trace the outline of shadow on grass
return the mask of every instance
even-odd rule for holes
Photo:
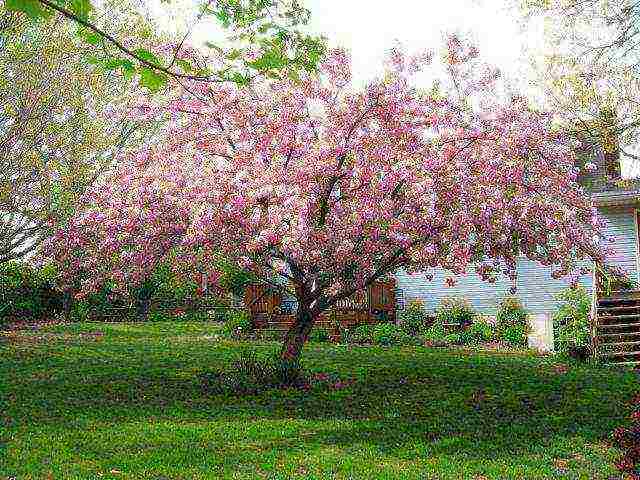
[[[318,364],[357,378],[356,384],[342,390],[316,389],[309,392],[276,390],[249,397],[209,396],[201,389],[197,375],[213,362],[228,363],[230,347],[218,356],[210,351],[190,356],[188,351],[163,346],[145,351],[133,351],[114,346],[89,353],[84,361],[80,352],[68,352],[66,357],[47,356],[51,369],[39,367],[37,361],[19,371],[10,372],[15,382],[1,387],[5,426],[11,429],[82,429],[93,423],[119,424],[129,422],[168,420],[183,424],[215,422],[237,423],[295,421],[313,422],[312,432],[300,438],[299,445],[322,444],[346,449],[361,444],[385,454],[397,454],[411,445],[422,445],[433,454],[455,454],[487,457],[543,450],[549,438],[579,436],[590,442],[604,439],[626,413],[623,406],[635,386],[633,374],[578,367],[560,375],[536,359],[472,356],[462,357],[431,351],[405,353],[392,349],[379,353],[378,362],[371,362],[372,351],[362,349],[352,352],[331,350],[329,355],[318,348],[309,353],[307,365]],[[279,439],[275,448],[287,448]],[[21,363],[18,357],[13,365],[20,369]]]

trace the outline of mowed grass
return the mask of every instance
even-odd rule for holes
[[[202,390],[196,375],[230,363],[244,344],[215,340],[218,326],[192,323],[86,324],[46,328],[12,337],[0,337],[0,478],[31,479],[335,479],[601,479],[617,478],[612,462],[616,454],[606,443],[609,434],[628,412],[624,404],[638,387],[636,375],[632,371],[571,364],[560,368],[557,360],[522,354],[478,353],[410,347],[352,347],[318,344],[307,345],[303,364],[313,372],[329,372],[357,379],[355,384],[343,389],[317,388],[310,391],[273,391],[250,397],[208,396]],[[277,343],[262,343],[254,347],[264,353],[277,350]]]

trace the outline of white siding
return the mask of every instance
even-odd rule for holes
[[[428,280],[423,274],[409,275],[404,272],[399,272],[396,276],[398,288],[403,291],[405,304],[414,299],[420,299],[428,311],[433,310],[438,306],[443,298],[450,297],[463,297],[470,301],[478,311],[489,313],[495,310],[495,306],[501,298],[508,294],[511,284],[508,278],[502,277],[493,284],[485,283],[473,272],[461,277],[457,277],[457,283],[452,287],[445,286],[445,278],[453,275],[449,272],[441,270],[435,270],[432,282]]]
[[[442,270],[435,271],[433,281],[428,281],[424,275],[408,275],[401,271],[396,274],[398,288],[403,291],[405,303],[415,298],[421,299],[429,311],[435,309],[444,297],[458,296],[468,299],[478,311],[487,314],[494,314],[499,300],[508,294],[511,283],[505,276],[493,284],[483,282],[473,273],[458,278],[457,284],[453,287],[447,287],[444,282],[445,278],[453,275]],[[521,299],[525,307],[532,313],[545,313],[553,311],[557,302],[556,295],[568,285],[564,279],[556,280],[551,277],[550,269],[524,258],[518,262],[517,296]],[[615,238],[614,252],[610,259],[611,263],[624,268],[634,280],[638,280],[636,229],[633,209],[629,207],[623,208],[603,208],[601,212],[607,223],[606,232]],[[592,281],[591,275],[585,275],[579,282],[590,289]]]
[[[607,222],[607,233],[616,239],[612,246],[614,251],[610,258],[610,263],[617,265],[625,270],[633,280],[638,280],[637,259],[638,259],[637,242],[637,235],[635,223],[635,211],[632,207],[618,208],[609,207],[601,209],[602,214]]]

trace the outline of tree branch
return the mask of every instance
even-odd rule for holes
[[[57,12],[61,15],[91,30],[99,35],[113,45],[123,53],[149,68],[162,72],[174,78],[203,82],[223,82],[226,80],[212,78],[209,76],[189,75],[173,71],[170,69],[154,63],[141,57],[121,43],[111,35],[103,30],[80,17],[74,13],[56,4],[49,0],[37,0],[43,5]]]

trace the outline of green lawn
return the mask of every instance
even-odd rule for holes
[[[454,479],[617,478],[610,462],[616,455],[606,445],[607,436],[627,412],[623,404],[638,386],[633,372],[574,365],[559,369],[556,360],[528,355],[477,353],[410,347],[403,348],[351,347],[310,344],[304,352],[304,364],[310,369],[358,379],[354,385],[341,390],[275,391],[251,397],[205,396],[195,375],[231,361],[241,345],[214,339],[216,325],[159,323],[155,324],[87,324],[53,327],[15,337],[0,337],[0,478],[33,479],[203,479],[234,478],[321,479]],[[263,343],[256,347],[262,351],[276,350],[276,343]]]

